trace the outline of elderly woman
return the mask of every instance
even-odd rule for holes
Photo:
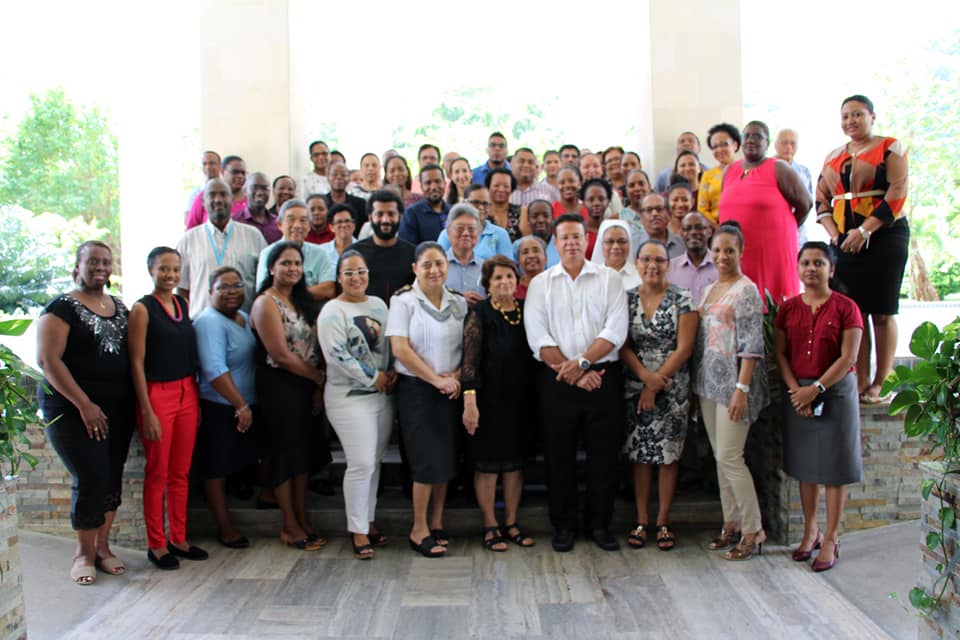
[[[511,194],[517,187],[517,182],[510,170],[502,167],[491,170],[486,176],[484,186],[488,189],[491,205],[487,213],[488,219],[507,231],[511,242],[519,238],[521,234],[519,227],[521,212],[521,206],[509,204],[509,198]]]
[[[384,330],[387,320],[387,307],[383,300],[366,294],[369,278],[369,269],[363,256],[357,251],[349,250],[340,256],[337,268],[338,296],[324,306],[317,323],[318,340],[328,366],[324,396],[327,415],[343,448],[347,464],[343,480],[343,489],[348,529],[351,533],[354,554],[357,559],[371,559],[374,554],[374,546],[384,546],[387,540],[374,525],[381,464],[393,424],[394,404],[391,394],[396,383],[396,373],[392,368],[389,343]]]
[[[450,162],[450,180],[446,200],[451,206],[463,201],[465,198],[465,190],[472,184],[472,169],[469,163],[465,158],[459,157]]]
[[[384,172],[383,185],[395,185],[400,189],[405,208],[420,200],[424,199],[424,195],[411,192],[412,181],[409,166],[405,158],[396,154],[387,159],[384,164]]]
[[[712,239],[712,255],[718,274],[718,281],[706,288],[699,310],[700,320],[696,346],[694,391],[698,396],[706,430],[715,457],[724,521],[720,536],[710,543],[710,548],[716,550],[726,549],[735,544],[724,556],[729,560],[745,560],[761,550],[766,538],[752,476],[744,461],[743,452],[750,426],[770,400],[763,357],[764,350],[762,304],[756,285],[741,272],[740,264],[744,249],[743,234],[737,224],[727,223],[719,226]]]
[[[899,293],[907,259],[910,233],[908,222],[902,211],[907,194],[908,168],[905,146],[895,138],[872,135],[875,116],[873,103],[866,96],[856,95],[844,99],[841,108],[841,125],[850,142],[828,154],[817,187],[817,218],[829,234],[833,245],[841,249],[836,266],[836,279],[845,286],[863,315],[865,328],[871,323],[875,337],[876,373],[870,377],[871,357],[874,348],[869,331],[864,332],[857,359],[857,374],[861,401],[870,404],[890,400],[880,396],[882,383],[892,370],[897,340],[896,314],[899,308]]]
[[[205,560],[208,556],[207,551],[186,543],[186,524],[189,476],[199,419],[199,398],[196,377],[198,362],[196,337],[188,312],[188,301],[173,292],[179,283],[182,263],[180,254],[171,247],[155,247],[148,255],[147,265],[154,284],[154,292],[141,298],[131,309],[129,324],[129,346],[132,377],[138,405],[138,420],[145,457],[143,500],[148,542],[148,559],[161,570],[173,570],[179,567],[178,558]],[[169,540],[165,533],[164,520],[165,510],[169,526]]]
[[[267,483],[273,490],[282,515],[281,541],[294,548],[310,551],[318,550],[327,542],[313,532],[306,516],[305,500],[309,467],[308,436],[307,430],[314,422],[312,414],[319,408],[325,375],[314,328],[316,314],[312,297],[307,289],[304,277],[302,248],[297,243],[283,241],[273,246],[266,257],[267,273],[251,310],[251,320],[257,343],[256,393],[260,403],[264,430],[269,436],[269,458]]]
[[[639,247],[636,263],[641,285],[627,291],[629,315],[629,334],[619,354],[625,369],[625,386],[627,434],[624,450],[633,467],[637,523],[628,536],[628,546],[641,549],[647,541],[650,491],[654,464],[658,467],[658,513],[656,521],[656,546],[663,551],[672,549],[677,542],[670,524],[670,511],[678,477],[679,461],[683,450],[690,407],[690,380],[688,363],[693,351],[698,321],[689,291],[668,283],[666,278],[670,263],[666,247],[657,240],[649,240]]]
[[[258,463],[255,435],[249,431],[253,427],[256,403],[255,380],[255,340],[248,315],[240,309],[244,301],[243,283],[238,270],[224,265],[210,275],[210,305],[193,320],[199,353],[201,422],[198,430],[194,472],[203,479],[206,499],[218,528],[218,540],[225,548],[248,548],[250,541],[233,528],[225,503],[225,478]]]
[[[730,164],[724,175],[722,192],[719,203],[719,223],[734,221],[738,223],[744,236],[743,273],[756,284],[766,309],[766,291],[777,304],[797,294],[799,287],[794,268],[797,251],[797,228],[803,221],[811,207],[810,197],[796,172],[785,161],[766,157],[769,141],[769,129],[763,122],[751,121],[743,130],[743,159]]]
[[[38,320],[37,346],[38,362],[43,372],[45,385],[38,393],[43,419],[47,423],[46,436],[72,477],[71,523],[79,538],[70,574],[71,581],[83,586],[94,584],[97,566],[106,573],[116,575],[124,572],[125,566],[111,551],[109,545],[110,529],[121,501],[122,475],[134,427],[134,418],[127,336],[128,312],[121,300],[104,292],[112,273],[113,257],[111,249],[101,242],[88,241],[78,247],[72,276],[76,289],[50,300]]]
[[[455,209],[458,217],[463,214],[464,206],[472,207],[476,212],[480,223],[479,236],[473,239],[473,245],[474,256],[478,264],[495,255],[510,255],[512,251],[511,239],[506,230],[500,226],[491,222],[488,214],[491,204],[489,190],[484,186],[477,184],[472,184],[466,188],[464,202],[453,206],[447,216],[447,227],[440,234],[437,241],[446,250],[451,249],[451,240],[448,232]]]
[[[353,244],[355,224],[352,207],[345,204],[335,204],[330,208],[328,216],[330,225],[334,233],[333,240],[320,245],[321,249],[326,252],[329,263],[335,265],[344,251]]]
[[[515,297],[520,300],[525,300],[526,292],[532,279],[541,273],[546,269],[546,260],[547,244],[541,237],[534,235],[529,235],[520,239],[517,244],[516,261],[520,268],[522,273],[516,288]]]
[[[632,242],[628,223],[618,219],[602,221],[598,234],[598,240],[602,251],[595,251],[591,259],[592,263],[604,265],[620,273],[625,291],[639,286],[641,280],[633,260],[636,253]]]
[[[464,397],[463,424],[469,436],[468,449],[475,471],[474,486],[483,521],[482,545],[490,551],[507,551],[507,539],[522,547],[534,546],[534,540],[522,532],[517,517],[523,483],[522,467],[530,435],[537,421],[531,410],[536,404],[532,399],[535,362],[530,353],[522,320],[522,303],[515,297],[519,273],[515,264],[504,256],[498,255],[483,262],[482,284],[489,297],[473,306],[464,328],[462,388]],[[496,483],[499,474],[502,478],[505,525],[501,528],[495,514]]]
[[[402,439],[409,462],[413,486],[413,523],[408,538],[411,548],[425,557],[439,557],[445,554],[449,537],[443,529],[443,513],[448,481],[457,474],[457,426],[461,419],[460,384],[464,321],[468,307],[464,297],[446,288],[448,258],[442,247],[434,242],[423,242],[417,246],[413,268],[416,279],[413,285],[399,290],[391,299],[387,330],[398,373],[397,407]]]
[[[718,220],[718,208],[722,187],[723,175],[726,169],[735,160],[735,154],[739,151],[741,144],[740,131],[734,126],[727,123],[719,123],[708,130],[707,144],[718,164],[714,167],[704,171],[699,181],[700,185],[697,204],[698,211],[712,224],[716,224]]]
[[[844,485],[861,481],[860,421],[854,365],[863,328],[860,311],[852,300],[830,289],[829,281],[833,273],[831,253],[827,244],[807,241],[799,254],[799,273],[805,292],[784,302],[776,317],[775,352],[786,391],[785,414],[783,434],[784,470],[799,481],[804,521],[804,537],[792,556],[795,561],[807,561],[818,547],[821,551],[812,566],[814,571],[824,571],[833,567],[839,555],[839,530],[846,494]],[[817,517],[820,483],[826,486],[826,535],[818,528]]]

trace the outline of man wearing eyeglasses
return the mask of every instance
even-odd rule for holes
[[[305,202],[299,199],[289,199],[281,206],[278,216],[278,220],[283,236],[278,242],[291,242],[300,246],[303,254],[303,274],[308,290],[316,300],[332,299],[335,295],[334,281],[336,264],[329,259],[327,253],[316,244],[305,242],[311,227],[311,215]],[[274,243],[267,246],[261,251],[257,268],[257,290],[267,277],[267,259],[271,249],[278,243]]]
[[[489,135],[487,148],[488,160],[473,170],[472,182],[478,184],[485,184],[486,177],[489,171],[495,168],[502,168],[511,169],[510,163],[506,160],[508,151],[506,138],[502,133],[496,131]]]
[[[649,239],[654,239],[664,243],[671,259],[683,255],[686,250],[683,238],[669,231],[668,224],[670,215],[664,197],[658,193],[649,193],[642,200],[637,210],[640,228],[635,224],[631,224],[631,235],[634,247],[638,247]]]
[[[509,235],[505,229],[488,221],[488,214],[491,204],[489,190],[485,187],[478,185],[469,185],[465,191],[465,202],[477,210],[480,222],[479,233],[473,248],[476,260],[481,263],[497,254],[509,257],[514,254]],[[447,228],[442,231],[437,241],[445,250],[449,250],[451,246],[450,228],[449,223]]]
[[[719,278],[708,247],[712,232],[712,228],[703,215],[697,212],[691,212],[682,219],[682,233],[686,250],[684,254],[672,259],[667,277],[668,282],[691,291],[694,307],[699,306],[705,288]]]
[[[460,203],[451,208],[448,218],[446,231],[450,239],[447,251],[448,271],[446,286],[463,294],[470,306],[487,297],[481,283],[481,273],[483,261],[474,252],[479,236],[482,223],[479,213],[471,204]]]

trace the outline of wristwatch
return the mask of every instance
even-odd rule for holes
[[[872,232],[866,229],[865,229],[861,226],[860,226],[855,229],[860,233],[860,234],[864,240],[869,240],[870,236],[871,236]]]
[[[585,371],[589,370],[591,363],[589,360],[582,356],[578,357],[578,365],[580,370]]]
[[[822,384],[820,380],[817,380],[813,382],[813,386],[815,386],[821,394],[826,392],[826,387]]]
[[[750,390],[750,386],[739,382],[736,383],[736,388],[740,391],[745,394],[749,394]]]

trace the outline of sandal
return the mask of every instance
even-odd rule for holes
[[[281,541],[289,547],[298,549],[304,551],[316,551],[322,548],[326,543],[326,541],[322,539],[313,539],[309,535],[299,540],[288,541],[281,537]]]
[[[375,553],[372,543],[358,545],[351,540],[353,549],[354,557],[360,560],[368,560],[373,558]]]
[[[518,546],[526,548],[532,547],[536,545],[536,541],[532,538],[523,533],[521,529],[517,523],[503,526],[504,538],[512,542]],[[514,535],[510,535],[509,530],[515,530],[518,532]]]
[[[95,561],[95,567],[105,573],[112,575],[122,575],[125,571],[125,565],[120,559],[115,556],[109,556],[111,557],[103,558],[98,557]]]
[[[507,539],[502,536],[500,529],[498,525],[482,527],[482,543],[484,548],[490,551],[497,552],[505,552],[508,550],[507,545]],[[494,535],[488,538],[486,534],[493,533]],[[497,545],[501,545],[503,546],[497,549]]]
[[[421,540],[419,544],[408,538],[409,544],[412,550],[419,552],[423,557],[430,558],[435,558],[444,556],[446,554],[446,550],[434,552],[434,547],[443,546],[436,541],[432,535],[428,535]]]
[[[374,532],[369,532],[368,535],[371,544],[375,547],[383,547],[387,545],[388,541],[385,535],[379,531]]]
[[[637,523],[635,528],[628,534],[627,542],[629,547],[636,549],[644,548],[647,538],[646,524]]]
[[[74,565],[70,571],[70,579],[76,584],[82,586],[88,586],[93,585],[96,579],[96,568],[92,565]]]
[[[711,550],[724,550],[738,543],[742,535],[740,531],[728,531],[722,528],[719,536],[713,539],[709,542],[708,547]]]
[[[437,545],[447,547],[449,543],[449,535],[441,527],[436,529],[431,529],[430,534],[435,540]]]
[[[657,524],[657,547],[662,551],[668,551],[673,549],[676,543],[676,538],[669,524]]]

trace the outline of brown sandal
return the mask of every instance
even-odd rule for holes
[[[676,538],[669,524],[657,524],[656,545],[662,551],[668,551],[674,548],[676,544]]]
[[[628,546],[634,549],[639,549],[645,546],[647,538],[646,524],[637,523],[635,528],[628,534],[627,542]]]
[[[740,531],[728,531],[722,528],[719,536],[713,539],[709,542],[708,547],[711,550],[724,550],[737,544],[742,535]]]

